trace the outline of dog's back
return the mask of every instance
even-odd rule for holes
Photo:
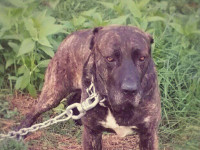
[[[37,102],[33,107],[31,111],[27,114],[25,119],[21,124],[19,128],[31,126],[35,121],[39,115],[53,107],[57,106],[59,104],[60,100],[67,96],[70,93],[77,89],[81,89],[82,85],[82,77],[83,67],[90,53],[90,43],[92,36],[92,30],[81,30],[68,35],[60,45],[55,55],[51,60],[47,68],[45,75],[45,80],[43,88],[39,98]]]

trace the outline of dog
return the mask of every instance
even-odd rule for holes
[[[158,87],[156,69],[151,54],[151,45],[153,42],[153,38],[149,34],[144,32],[136,27],[130,26],[107,26],[105,27],[98,27],[94,29],[88,29],[75,32],[65,38],[59,47],[57,52],[48,65],[46,72],[44,85],[39,98],[37,102],[22,122],[20,127],[30,127],[42,113],[58,105],[60,101],[72,92],[76,92],[75,96],[80,95],[80,101],[84,101],[88,96],[86,91],[93,79],[96,91],[105,101],[99,104],[94,108],[88,111],[81,119],[84,128],[83,133],[83,150],[101,150],[102,148],[101,140],[102,140],[102,131],[109,131],[114,132],[120,136],[124,136],[132,134],[134,130],[139,133],[141,150],[158,150],[158,139],[157,132],[161,116],[160,92]]]

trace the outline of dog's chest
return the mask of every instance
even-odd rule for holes
[[[111,129],[115,131],[118,136],[123,137],[124,137],[133,133],[133,129],[135,129],[138,127],[134,126],[121,126],[118,124],[117,124],[116,120],[110,110],[108,108],[108,113],[105,120],[103,121],[98,122],[105,128]]]

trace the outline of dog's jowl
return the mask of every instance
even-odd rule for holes
[[[40,96],[36,104],[19,127],[26,127],[31,126],[40,114],[52,108],[57,106],[62,99],[72,92],[77,92],[78,95],[81,95],[80,101],[84,101],[88,96],[86,90],[90,84],[93,78],[96,91],[101,97],[106,99],[104,102],[99,104],[94,108],[88,111],[84,117],[81,120],[84,127],[83,136],[83,146],[84,150],[98,150],[102,149],[101,141],[102,139],[102,131],[110,131],[114,132],[120,136],[124,136],[132,134],[134,130],[139,133],[140,139],[140,150],[154,150],[158,149],[158,142],[157,131],[160,118],[160,96],[157,81],[157,77],[154,63],[151,56],[151,45],[153,41],[152,37],[148,34],[135,27],[127,26],[109,26],[92,29],[78,31],[70,35],[62,42],[47,68],[45,76],[45,82]]]

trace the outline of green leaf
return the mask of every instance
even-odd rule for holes
[[[0,49],[4,49],[1,45],[0,43]]]
[[[136,27],[140,27],[140,23],[138,21],[135,17],[129,17],[131,21],[131,25],[138,26]]]
[[[18,90],[20,89],[21,85],[21,84],[23,77],[22,76],[20,77],[16,80],[15,89]]]
[[[16,80],[19,79],[15,76],[10,76],[9,74],[8,79],[11,80]]]
[[[142,15],[140,10],[139,9],[139,8],[134,1],[130,0],[127,0],[128,8],[131,12],[134,17],[140,18]]]
[[[38,67],[45,67],[45,69],[48,65],[50,61],[50,59],[45,60],[41,61],[38,65]]]
[[[36,96],[37,98],[37,92],[35,86],[31,84],[28,85],[28,90],[30,95],[35,98]]]
[[[55,34],[61,31],[63,27],[62,25],[58,25],[54,24],[50,25],[52,24],[47,24],[46,27],[42,28],[40,33],[38,34],[41,36],[45,36],[43,35],[47,36],[50,35]]]
[[[2,5],[0,5],[0,25],[1,23],[4,27],[0,29],[5,31],[8,30],[9,30],[12,25],[11,21],[12,23],[11,17],[8,17],[8,12],[7,8]]]
[[[143,20],[140,25],[141,29],[144,29],[142,30],[146,31],[148,25],[148,21],[147,20],[143,18],[144,22]]]
[[[102,22],[102,17],[100,13],[95,13],[93,16],[95,25],[100,26]]]
[[[79,18],[73,17],[72,22],[75,27],[78,26],[84,25],[82,24],[86,21],[86,17],[84,16],[85,17],[82,16],[77,17]],[[90,17],[91,19],[91,16]]]
[[[0,64],[0,72],[3,73],[4,73],[4,66]]]
[[[94,8],[87,11],[83,11],[81,14],[81,15],[86,16],[92,16],[95,12],[96,14],[96,11],[97,7]]]
[[[37,77],[43,80],[44,78],[44,74],[38,73],[37,72]],[[41,83],[43,84],[42,81]]]
[[[55,108],[52,109],[57,113],[59,113],[63,112],[64,108],[64,104],[62,103],[61,103]]]
[[[156,4],[155,10],[159,10],[160,9],[166,11],[168,8],[168,4],[170,4],[166,1],[160,1],[160,2]]]
[[[11,66],[14,62],[14,59],[10,58],[7,60],[6,61],[6,68],[5,66],[6,69]]]
[[[60,1],[61,0],[54,0],[52,1],[48,1],[48,5],[49,4],[51,8],[55,9],[58,4]]]
[[[26,38],[28,39],[24,39],[19,49],[18,55],[16,56],[20,56],[33,51],[35,46],[35,42],[30,38]]]
[[[146,5],[151,1],[149,0],[140,0],[138,4],[138,7],[141,9],[145,7],[146,7]]]
[[[117,18],[113,19],[110,20],[110,23],[113,24],[120,24],[118,25],[122,24],[126,24],[126,21],[129,16],[130,15],[125,15],[127,16],[121,16]]]
[[[22,90],[26,88],[30,82],[30,72],[27,68],[26,71],[25,71],[23,76],[20,76],[17,80],[15,85],[15,89],[18,89],[16,90],[21,89]]]
[[[31,36],[33,40],[37,41],[38,39],[38,34],[37,30],[34,26],[34,24],[33,20],[29,18],[30,19],[25,19],[24,22],[26,29],[29,33]]]
[[[24,7],[24,4],[22,0],[6,0],[8,1],[13,5],[20,8]]]
[[[22,77],[21,85],[20,86],[21,91],[22,90],[26,88],[30,82],[30,74],[29,70],[26,70],[26,71]]]
[[[53,48],[52,47],[50,43],[46,37],[40,37],[38,41],[41,45],[49,47]]]
[[[40,46],[40,49],[45,52],[45,53],[51,57],[55,56],[54,55],[54,53],[53,49],[45,46]]]
[[[192,16],[190,16],[185,26],[184,31],[187,35],[188,35],[195,31],[196,29],[197,31],[197,25],[198,23],[196,18]]]
[[[200,34],[200,30],[195,30],[190,33],[194,34]]]
[[[184,34],[184,31],[181,25],[176,23],[170,23],[169,25],[173,27],[176,31],[182,34]]]
[[[59,32],[63,27],[64,26],[55,24],[56,19],[52,17],[48,16],[49,17],[45,16],[42,21],[41,23],[41,20],[37,20],[39,23],[40,21],[40,26],[38,30],[39,30],[39,38],[49,36],[47,35],[51,35]]]
[[[97,2],[101,4],[105,7],[113,10],[115,5],[113,3],[105,2],[101,2],[99,1]]]
[[[19,45],[13,42],[8,42],[8,44],[12,49],[15,53],[18,53],[19,49]]]
[[[122,15],[124,15],[124,7],[126,7],[126,4],[125,6],[123,5],[127,3],[123,3],[122,1],[116,5],[114,5],[114,10],[117,14],[121,16]]]
[[[20,35],[12,34],[7,34],[9,35],[5,34],[2,38],[3,39],[7,39],[5,40],[9,39],[8,40],[14,39],[15,40],[20,40],[24,38]]]
[[[19,67],[17,71],[18,75],[24,74],[25,70],[26,72],[26,67],[23,65]]]
[[[148,22],[161,21],[165,21],[165,18],[164,17],[156,16],[151,16],[153,17],[148,17],[147,20]]]
[[[62,25],[63,23],[64,25],[67,29],[73,29],[75,27],[73,26],[71,21],[61,21]]]

